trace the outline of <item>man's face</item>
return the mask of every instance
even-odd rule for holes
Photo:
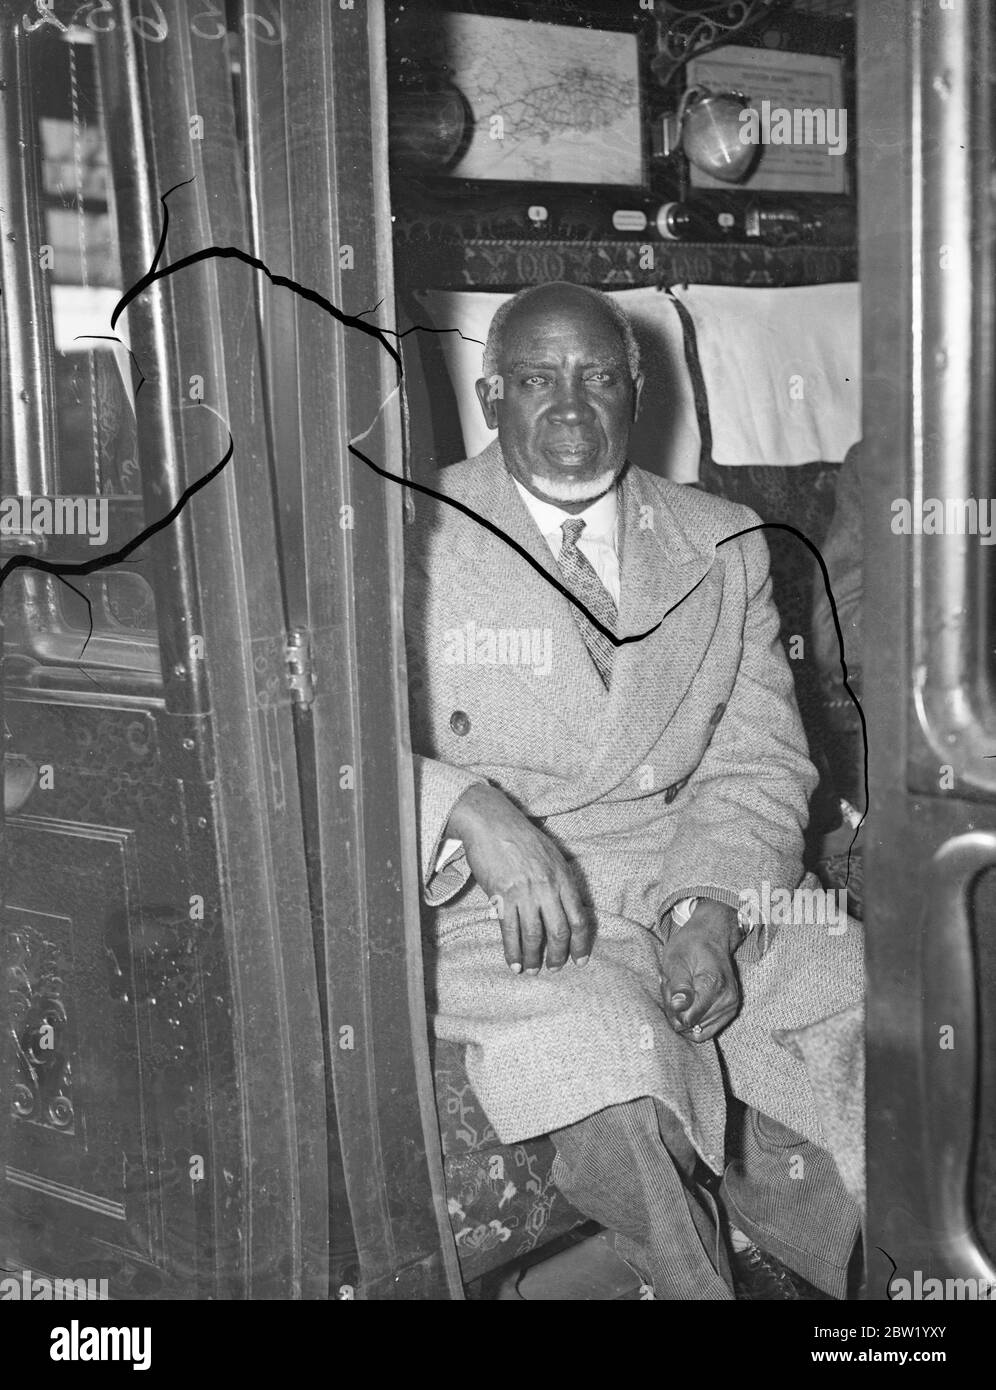
[[[497,398],[488,379],[477,381],[477,391],[489,427],[498,429],[502,452],[510,472],[532,493],[572,511],[579,511],[610,488],[623,467],[642,382],[631,379],[624,345],[615,322],[596,300],[567,291],[534,296],[507,323],[499,369],[503,394]]]

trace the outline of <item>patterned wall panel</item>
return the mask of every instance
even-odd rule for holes
[[[6,904],[0,922],[0,950],[6,983],[0,1003],[5,1040],[0,1125],[0,1231],[8,1232],[0,1258],[9,1263],[61,1276],[107,1278],[116,1297],[177,1297],[209,1277],[210,1253],[231,1240],[231,1278],[238,1279],[238,1228],[224,1213],[238,1213],[240,1090],[231,1052],[229,977],[218,914],[192,910],[191,883],[207,894],[211,874],[198,861],[196,792],[165,775],[158,720],[148,709],[10,700],[6,713],[20,751],[52,772],[50,788],[37,790],[26,813],[8,820]]]

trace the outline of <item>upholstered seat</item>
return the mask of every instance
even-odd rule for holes
[[[437,1042],[434,1069],[449,1212],[464,1281],[469,1282],[505,1264],[522,1259],[586,1221],[555,1187],[550,1174],[556,1150],[547,1137],[509,1145],[500,1144],[467,1080],[459,1044]]]

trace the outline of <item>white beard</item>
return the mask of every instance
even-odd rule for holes
[[[552,501],[573,502],[596,499],[609,490],[618,476],[618,470],[608,469],[593,479],[582,481],[566,479],[556,481],[531,475],[530,480],[534,491]]]

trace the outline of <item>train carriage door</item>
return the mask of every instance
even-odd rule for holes
[[[2,537],[3,559],[22,554],[51,566],[103,561],[99,571],[60,578],[39,568],[17,568],[3,583],[6,749],[37,772],[32,797],[8,820],[3,868],[4,1051],[0,1098],[0,1266],[59,1277],[107,1279],[111,1298],[327,1297],[329,1219],[322,1023],[292,711],[299,695],[281,580],[251,270],[204,260],[150,287],[111,325],[114,303],[152,267],[166,216],[159,196],[177,184],[161,265],[211,245],[247,244],[246,195],[232,93],[232,49],[225,25],[184,4],[111,3],[27,4],[5,9],[0,44],[4,496],[36,501]],[[126,548],[228,459],[174,518],[132,552]],[[87,503],[72,521],[45,500],[60,496]]]
[[[996,1280],[996,944],[996,618],[994,412],[994,75],[996,71],[996,12],[980,0],[951,4],[875,0],[857,10],[861,113],[861,258],[865,309],[864,382],[866,448],[865,659],[871,788],[867,834],[869,1297],[985,1297]]]
[[[241,48],[253,249],[265,264],[330,302],[337,313],[279,285],[261,284],[261,317],[278,478],[280,534],[286,562],[289,623],[309,638],[314,696],[297,713],[313,896],[328,1009],[333,1165],[332,1284],[336,1298],[441,1299],[463,1297],[446,1208],[423,996],[413,782],[410,761],[402,608],[402,541],[405,470],[388,196],[385,25],[380,0],[354,5],[296,0],[273,7],[285,38],[276,45],[259,25],[247,26]]]
[[[29,557],[3,584],[7,750],[34,790],[9,823],[3,864],[6,1068],[0,1087],[0,1267],[108,1280],[111,1296],[173,1298],[462,1298],[445,1206],[421,977],[414,803],[401,614],[404,449],[391,273],[382,5],[309,0],[189,5],[179,0],[38,1],[0,35],[3,496],[75,497],[108,520],[106,537],[13,528],[3,554]],[[96,573],[51,573],[100,557]]]

